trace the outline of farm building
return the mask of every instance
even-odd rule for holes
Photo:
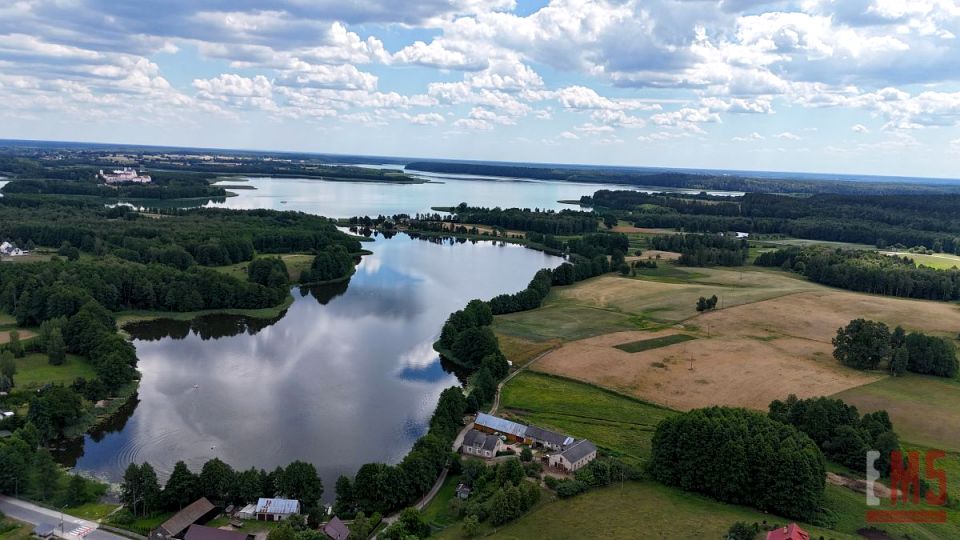
[[[464,437],[461,449],[464,454],[471,455],[487,459],[495,457],[497,452],[501,446],[501,441],[499,437],[495,435],[482,432],[474,429],[466,433]]]
[[[474,429],[488,433],[492,433],[505,435],[508,439],[519,442],[527,442],[526,435],[527,426],[505,419],[483,413],[479,413],[474,422]]]
[[[239,519],[246,520],[252,520],[256,518],[256,505],[250,504],[245,506],[241,509],[236,512],[235,517]]]
[[[767,540],[810,540],[810,535],[795,523],[792,523],[785,527],[779,528],[769,532],[766,537]]]
[[[150,533],[150,540],[169,540],[175,538],[183,538],[184,534],[190,526],[196,523],[204,523],[213,517],[217,513],[217,509],[207,498],[200,498],[175,514],[156,529]]]
[[[332,540],[346,540],[350,535],[350,531],[346,524],[337,517],[335,515],[331,520],[322,527],[322,531],[326,536]]]
[[[574,438],[531,425],[527,427],[525,434],[525,439],[530,440],[532,444],[541,446],[548,449],[556,451],[561,451],[575,442]]]
[[[210,527],[194,524],[189,527],[184,537],[184,540],[252,540],[253,535],[249,535],[244,533],[222,529]]]
[[[585,439],[581,439],[570,446],[560,453],[554,454],[549,457],[549,462],[550,466],[569,472],[575,472],[595,459],[597,455],[597,448],[589,441]]]
[[[255,513],[257,521],[279,521],[300,513],[300,502],[296,500],[283,499],[277,498],[260,498],[255,509]]]

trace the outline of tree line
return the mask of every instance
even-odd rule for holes
[[[891,332],[885,323],[859,318],[851,321],[846,327],[839,328],[832,342],[834,346],[833,356],[843,364],[854,369],[868,370],[877,369],[884,363],[893,376],[901,375],[907,371],[921,374],[952,378],[956,377],[960,368],[953,342],[936,336],[929,336],[921,332],[906,333],[902,327],[898,326]]]
[[[682,265],[703,267],[708,266],[742,266],[749,255],[749,244],[747,240],[728,237],[723,235],[689,234],[675,234],[654,236],[650,240],[650,244],[653,249],[682,253],[677,262]]]
[[[664,420],[657,426],[652,442],[652,450],[647,469],[654,478],[665,484],[708,495],[725,502],[747,505],[798,519],[809,519],[819,510],[825,487],[825,460],[819,448],[809,436],[794,427],[775,420],[761,413],[737,408],[713,407],[693,410]]]
[[[598,224],[598,216],[590,212],[567,210],[560,211],[531,209],[510,208],[506,209],[497,208],[469,207],[466,203],[462,203],[456,207],[452,208],[453,214],[448,218],[440,218],[455,223],[477,224],[523,231],[530,231],[561,236],[579,235],[596,231]]]
[[[759,266],[778,267],[798,273],[815,282],[849,290],[891,296],[947,301],[960,299],[960,269],[941,270],[917,265],[909,257],[889,256],[864,250],[833,249],[821,246],[804,247],[790,247],[760,254],[753,263]]]

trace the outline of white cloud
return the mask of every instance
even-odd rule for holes
[[[404,114],[404,118],[413,124],[429,126],[435,126],[445,122],[444,118],[441,114],[435,113],[424,113],[415,115]]]
[[[856,133],[869,133],[870,130],[865,126],[861,124],[856,124],[851,127],[852,131]]]
[[[796,141],[801,140],[801,137],[793,133],[788,131],[784,131],[773,136],[778,139]]]
[[[734,141],[738,142],[742,142],[761,141],[766,138],[757,132],[752,132],[745,136],[736,136],[731,139]]]

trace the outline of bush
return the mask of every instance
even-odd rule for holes
[[[131,525],[135,520],[133,515],[128,509],[124,508],[116,512],[111,515],[110,520],[112,523],[123,526]]]
[[[575,496],[587,490],[588,485],[578,480],[566,480],[560,482],[556,487],[555,491],[560,498],[567,498]]]

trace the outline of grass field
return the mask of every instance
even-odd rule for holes
[[[15,361],[17,372],[14,379],[18,389],[34,389],[48,383],[69,385],[78,377],[91,379],[96,377],[93,367],[82,358],[68,353],[65,363],[58,366],[50,365],[45,354],[33,353]]]
[[[590,538],[643,539],[721,539],[735,521],[787,524],[788,520],[743,507],[723,504],[706,497],[688,493],[652,482],[629,482],[622,485],[596,490],[568,499],[558,501],[545,506],[498,530],[494,537],[502,539],[520,539],[535,538],[556,540]],[[837,540],[851,540],[860,537],[803,525],[813,538],[833,538]]]
[[[514,336],[506,335],[499,335],[497,336],[501,351],[512,364],[515,367],[523,366],[543,353],[560,344],[560,340],[540,341],[529,341]]]
[[[432,501],[424,508],[422,512],[424,520],[433,527],[437,529],[441,529],[451,525],[459,520],[459,516],[449,508],[450,501],[456,496],[456,487],[459,481],[459,475],[448,475],[444,483]]]
[[[89,520],[96,521],[104,518],[119,507],[115,504],[101,503],[89,503],[75,507],[69,507],[67,511],[70,515]]]
[[[943,269],[960,268],[960,256],[942,253],[932,254],[918,254],[906,252],[889,252],[885,251],[881,253],[889,255],[905,256],[911,258],[918,265],[924,265],[932,268]]]
[[[676,413],[666,409],[655,406],[590,385],[537,373],[525,372],[513,378],[503,389],[501,399],[501,408],[526,422],[559,431],[572,436],[588,438],[600,447],[619,455],[634,463],[640,463],[649,453],[653,432],[658,422]]]
[[[960,400],[960,381],[912,374],[908,374],[902,377],[888,378],[833,395],[857,407],[862,413],[882,409],[889,413],[895,429],[902,439],[918,445],[942,449],[948,451],[960,452]],[[960,485],[960,474],[955,481]]]
[[[294,298],[289,294],[283,303],[275,307],[258,309],[218,309],[187,312],[177,312],[136,310],[116,312],[115,316],[120,326],[136,322],[159,319],[184,320],[191,320],[202,315],[216,314],[239,315],[263,319],[269,319],[277,317],[293,304]]]
[[[698,339],[694,336],[683,334],[672,334],[656,338],[641,340],[617,345],[614,347],[625,352],[632,353],[636,353],[659,348],[696,339]]]
[[[4,329],[0,329],[0,344],[4,344],[10,341],[10,332],[14,330],[18,332],[20,340],[22,341],[30,338],[35,336],[36,334],[32,331],[24,329],[19,329],[15,327]]]
[[[0,530],[5,531],[0,534],[0,540],[25,540],[32,537],[33,526],[10,518],[0,519]]]
[[[309,269],[314,259],[314,255],[304,254],[285,254],[279,256],[286,264],[290,281],[299,281],[302,270]],[[250,262],[243,262],[235,264],[217,267],[213,267],[216,270],[244,281],[247,281],[247,267]],[[275,257],[278,255],[264,255],[261,257]]]

